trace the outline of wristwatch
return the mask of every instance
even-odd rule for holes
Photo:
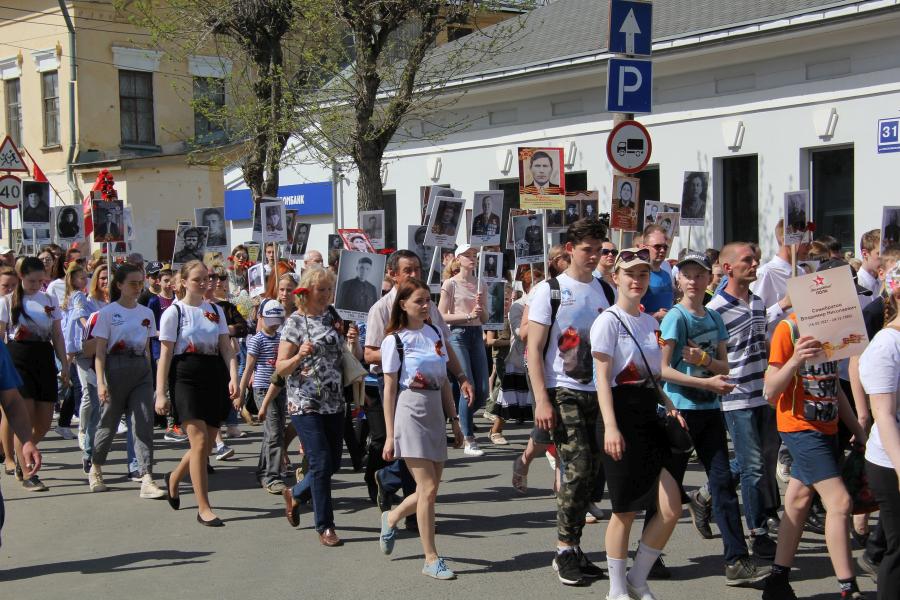
[[[453,416],[452,418],[451,416],[451,421],[460,421],[460,420],[459,416]]]

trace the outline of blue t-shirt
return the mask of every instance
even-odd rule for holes
[[[261,330],[247,339],[247,354],[256,357],[256,365],[254,373],[253,388],[268,388],[275,366],[280,339],[280,333],[276,332],[275,336],[269,336]]]
[[[0,391],[6,391],[12,389],[21,387],[24,383],[16,370],[12,361],[11,357],[5,344],[0,344]]]
[[[682,351],[688,340],[716,359],[719,342],[728,341],[728,333],[721,316],[715,311],[705,309],[705,317],[697,317],[677,304],[663,319],[660,326],[662,339],[676,342],[672,353],[671,366],[680,372],[694,377],[707,378],[713,375],[707,368],[690,364],[682,359]],[[665,390],[675,406],[681,410],[707,410],[720,408],[719,396],[712,392],[665,381]]]
[[[642,303],[646,313],[651,315],[661,309],[671,309],[674,303],[674,291],[671,276],[667,271],[661,269],[658,271],[651,271],[649,287],[642,299]]]

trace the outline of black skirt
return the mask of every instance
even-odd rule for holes
[[[224,361],[219,355],[182,354],[174,356],[169,373],[169,390],[181,421],[197,420],[204,421],[208,426],[218,427],[226,420],[231,406],[228,393],[229,373]]]
[[[19,390],[23,398],[41,402],[56,402],[58,394],[57,389],[57,373],[54,350],[50,342],[42,341],[19,341],[11,340],[7,344],[13,363],[23,382]]]
[[[642,387],[625,385],[612,388],[614,411],[618,428],[624,438],[625,450],[621,459],[616,461],[603,451],[602,458],[613,513],[635,512],[653,507],[657,504],[659,474],[671,455],[665,431],[657,415],[657,394],[655,390]],[[597,419],[602,444],[604,431],[602,419]]]

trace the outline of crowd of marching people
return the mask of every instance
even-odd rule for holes
[[[435,542],[435,507],[450,445],[459,460],[479,460],[486,445],[508,446],[503,427],[509,422],[534,422],[525,447],[509,464],[512,489],[524,495],[532,462],[546,456],[555,471],[556,546],[548,549],[548,563],[561,583],[572,586],[608,577],[608,600],[654,600],[650,580],[672,577],[661,556],[686,506],[697,534],[710,540],[713,522],[721,535],[725,585],[761,587],[764,600],[795,599],[789,578],[805,530],[823,535],[841,599],[862,599],[857,574],[877,579],[879,600],[900,599],[900,309],[900,245],[882,246],[878,229],[861,236],[858,258],[844,255],[839,242],[825,235],[793,247],[785,244],[783,222],[774,231],[779,251],[765,262],[756,243],[734,241],[717,250],[684,250],[670,258],[671,238],[656,224],[633,236],[628,248],[618,248],[599,219],[585,218],[570,224],[563,243],[507,283],[504,328],[484,331],[488,299],[478,274],[479,248],[463,245],[444,255],[444,274],[439,294],[429,288],[418,253],[403,248],[389,253],[382,293],[362,321],[345,321],[333,306],[339,252],[308,251],[302,265],[279,259],[275,246],[264,248],[266,291],[254,299],[247,294],[250,251],[241,244],[226,258],[214,255],[173,267],[132,254],[119,261],[49,244],[36,256],[17,256],[0,246],[0,438],[5,472],[29,492],[42,492],[40,445],[57,417],[56,433],[79,444],[86,484],[92,493],[108,490],[104,472],[116,434],[125,434],[129,478],[139,484],[139,498],[164,499],[174,511],[181,508],[182,481],[190,481],[200,525],[223,527],[207,485],[217,462],[234,457],[227,440],[247,435],[247,424],[263,427],[255,478],[262,490],[283,499],[286,521],[297,528],[303,504],[311,504],[311,519],[322,546],[342,546],[332,498],[332,478],[340,467],[345,446],[381,516],[372,517],[381,553],[392,554],[401,527],[418,531],[425,560],[422,573],[439,580],[456,578]],[[786,283],[793,276],[842,267],[850,263],[870,342],[864,353],[844,361],[828,361],[821,341],[801,334]],[[592,562],[581,547],[584,526],[605,519],[606,571]],[[155,472],[154,445],[181,444],[186,452],[170,472]],[[708,480],[700,489],[684,489],[684,476],[694,455]],[[629,538],[635,526],[642,531],[629,565]],[[479,410],[490,427],[488,434],[475,422]]]

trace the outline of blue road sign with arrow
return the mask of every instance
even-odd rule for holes
[[[611,53],[645,56],[651,55],[652,41],[652,4],[648,2],[632,0],[611,0],[610,7],[608,42],[608,48]]]

